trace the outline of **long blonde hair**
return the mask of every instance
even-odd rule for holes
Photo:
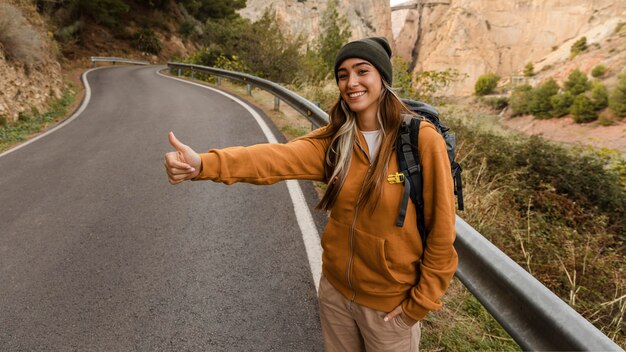
[[[341,188],[346,179],[351,162],[352,152],[358,131],[356,115],[341,97],[330,110],[329,115],[330,123],[324,131],[316,137],[321,138],[331,138],[330,146],[326,152],[324,167],[324,173],[328,186],[323,197],[316,208],[328,210],[334,205]],[[362,195],[358,200],[357,205],[367,204],[372,212],[375,208],[382,192],[382,185],[387,176],[387,169],[390,158],[394,155],[395,145],[403,115],[411,113],[388,84],[383,79],[383,88],[380,95],[377,116],[378,121],[381,128],[381,138],[379,146],[372,162],[373,171],[365,177]]]

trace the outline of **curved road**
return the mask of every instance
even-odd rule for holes
[[[162,162],[163,154],[171,149],[167,142],[167,132],[173,130],[179,139],[196,150],[266,142],[264,135],[248,111],[225,96],[188,84],[157,75],[155,66],[104,68],[87,73],[93,96],[82,114],[63,128],[0,158],[0,351],[320,351],[322,347],[315,287],[294,209],[285,183],[262,187],[243,184],[228,186],[206,182],[189,182],[176,186],[168,185]],[[300,182],[309,198],[315,194],[308,183]],[[320,226],[324,215],[316,214]]]

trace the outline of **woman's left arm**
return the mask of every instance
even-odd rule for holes
[[[409,299],[405,300],[402,305],[404,313],[414,320],[422,320],[429,311],[439,309],[442,305],[440,299],[449,286],[458,264],[458,257],[453,245],[455,238],[455,209],[453,185],[450,166],[445,143],[442,137],[431,124],[421,123],[418,146],[423,178],[423,191],[425,224],[428,232],[427,242],[420,268],[420,278],[418,284],[411,289]]]

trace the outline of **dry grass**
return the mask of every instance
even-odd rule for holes
[[[0,48],[9,60],[23,64],[29,67],[35,66],[43,61],[42,43],[38,33],[33,28],[25,19],[20,9],[12,5],[6,4],[0,4]]]

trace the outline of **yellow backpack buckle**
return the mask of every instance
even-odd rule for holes
[[[406,176],[402,173],[397,172],[394,174],[388,175],[388,177],[387,179],[390,184],[393,184],[404,183],[405,177]]]

